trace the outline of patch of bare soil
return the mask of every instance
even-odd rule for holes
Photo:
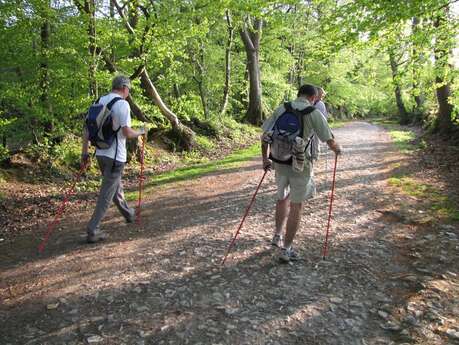
[[[322,344],[454,344],[458,336],[458,228],[452,225],[421,224],[416,216],[423,203],[401,194],[386,184],[396,162],[420,170],[419,158],[400,155],[384,130],[364,122],[355,122],[335,131],[336,137],[344,145],[345,153],[338,161],[337,184],[329,257],[323,262],[321,255],[327,218],[333,159],[329,152],[315,166],[318,195],[306,205],[300,230],[294,243],[302,258],[298,263],[283,265],[278,262],[278,251],[269,245],[274,224],[275,185],[272,173],[263,185],[233,251],[224,267],[218,265],[262,174],[258,157],[238,169],[223,170],[195,180],[167,185],[150,194],[143,207],[141,225],[124,224],[121,217],[112,209],[102,226],[111,236],[107,242],[95,246],[81,243],[89,212],[82,209],[66,215],[41,257],[36,254],[37,239],[29,234],[0,245],[0,325],[0,344]],[[45,230],[42,223],[36,231],[41,234]]]
[[[69,172],[67,176],[54,177],[47,168],[43,167],[43,163],[34,163],[19,153],[14,156],[11,164],[12,168],[0,171],[0,242],[10,243],[18,236],[29,236],[31,232],[37,237],[42,236],[38,231],[44,224],[53,220],[66,195],[71,188],[77,172]],[[165,144],[159,141],[150,141],[148,145],[146,155],[152,157],[162,157],[166,156],[170,158],[160,162],[156,161],[154,165],[146,165],[144,174],[148,177],[183,167],[185,164],[178,153],[174,155],[167,148]],[[217,160],[227,156],[231,153],[247,147],[258,140],[256,133],[250,133],[241,141],[221,139],[209,150],[203,150],[198,154],[210,160]],[[78,183],[74,193],[69,197],[65,209],[77,212],[90,209],[93,205],[97,197],[97,192],[78,189]],[[138,162],[140,155],[140,149],[136,141],[129,141],[132,148],[134,164],[127,165],[124,174],[124,187],[126,191],[137,190],[140,166]],[[95,190],[99,176],[86,173],[80,181],[89,182],[94,186],[90,190]],[[6,173],[8,182],[2,181],[2,173]],[[93,165],[97,164],[93,158]]]

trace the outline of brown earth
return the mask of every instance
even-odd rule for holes
[[[95,245],[83,245],[85,225],[91,213],[83,208],[69,212],[53,234],[43,254],[37,255],[37,246],[47,224],[39,221],[32,230],[0,244],[0,344],[342,344],[453,344],[459,340],[459,233],[457,224],[442,224],[433,218],[425,222],[426,203],[388,186],[387,178],[401,169],[425,176],[425,165],[420,157],[401,155],[383,128],[363,122],[354,122],[334,132],[346,153],[338,160],[337,183],[329,255],[325,262],[321,257],[327,217],[332,164],[331,153],[324,155],[315,167],[319,195],[306,204],[302,224],[294,245],[303,258],[298,263],[283,265],[277,261],[278,252],[268,244],[272,235],[275,191],[272,174],[263,185],[234,249],[224,268],[218,264],[262,175],[259,159],[255,158],[238,169],[222,170],[195,180],[165,185],[148,195],[142,210],[142,226],[125,224],[115,210],[111,210],[102,227],[111,235],[106,243]],[[429,179],[444,186],[456,186],[454,170],[444,181],[432,156],[426,155],[430,163]]]

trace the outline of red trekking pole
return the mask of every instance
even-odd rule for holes
[[[223,259],[222,260],[221,265],[224,265],[225,262],[229,253],[235,242],[244,222],[255,200],[256,196],[263,181],[268,171],[266,169],[256,189],[255,193],[254,193],[250,202],[241,221],[237,230],[228,247],[225,255]]]
[[[328,248],[328,244],[329,232],[331,221],[332,207],[334,199],[335,182],[337,165],[338,155],[335,155],[335,161],[333,173],[332,187],[331,192],[329,210],[328,224],[327,225],[326,236],[323,248],[323,260],[325,260],[327,254]]]
[[[74,194],[74,190],[77,183],[80,181],[81,177],[87,168],[88,164],[82,164],[78,173],[74,176],[72,185],[71,186],[64,195],[64,199],[63,201],[57,210],[56,214],[52,222],[48,223],[47,232],[46,232],[42,241],[39,245],[38,248],[39,253],[42,253],[56,225],[58,224],[68,202],[70,197]]]
[[[144,156],[145,144],[146,138],[144,133],[142,140],[141,151],[140,155],[141,167],[140,166],[139,184],[138,203],[136,213],[136,221],[137,225],[141,225],[141,212],[142,194],[144,175]]]

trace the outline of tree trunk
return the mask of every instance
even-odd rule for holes
[[[132,95],[129,95],[126,100],[129,103],[130,107],[131,110],[135,117],[141,121],[146,123],[151,122],[151,121],[147,116],[135,102],[131,96]]]
[[[398,80],[398,66],[396,62],[394,52],[391,50],[389,50],[389,57],[393,83],[396,102],[400,118],[400,124],[406,124],[409,122],[408,115],[402,97],[401,88]]]
[[[436,95],[439,108],[438,117],[438,129],[441,133],[448,134],[451,130],[453,126],[452,119],[453,106],[450,102],[451,90],[450,86],[451,82],[450,78],[447,76],[451,74],[452,66],[447,62],[452,52],[454,36],[452,39],[448,29],[448,18],[449,8],[445,6],[443,14],[438,16],[434,22],[434,26],[437,34],[434,47],[436,82]]]
[[[40,101],[43,108],[51,115],[53,111],[51,102],[49,98],[50,88],[49,63],[50,36],[51,32],[49,13],[50,9],[49,2],[43,3],[42,12],[42,22],[40,31],[41,47],[40,77],[39,85],[40,89]],[[43,127],[45,134],[50,134],[53,130],[53,124],[49,117],[44,119]]]
[[[262,20],[258,19],[255,19],[254,24],[254,30],[252,31],[248,29],[247,22],[240,33],[246,51],[247,59],[247,67],[249,78],[249,103],[246,117],[249,123],[257,125],[261,123],[264,118],[264,115],[262,105],[262,96],[261,77],[259,61],[259,48],[262,26]]]
[[[147,97],[155,103],[159,108],[161,112],[170,122],[174,131],[176,132],[179,138],[183,142],[179,143],[187,150],[191,150],[194,146],[195,142],[194,138],[195,134],[191,129],[181,123],[178,118],[163,102],[155,87],[150,78],[145,68],[140,74],[141,86],[145,92]]]
[[[226,18],[227,24],[228,36],[225,54],[225,82],[223,95],[223,99],[220,111],[220,117],[223,117],[225,115],[228,103],[230,90],[231,76],[231,52],[233,43],[234,29],[232,25],[231,15],[229,11],[230,10],[226,10]]]
[[[207,92],[205,84],[206,73],[205,64],[204,49],[202,41],[199,47],[198,55],[199,54],[198,58],[194,57],[192,51],[191,53],[194,64],[198,72],[198,75],[193,77],[193,78],[197,84],[199,92],[205,119],[209,119],[210,115],[208,105],[207,96]]]
[[[421,89],[419,81],[420,77],[419,69],[423,62],[424,58],[423,54],[418,56],[418,45],[415,40],[413,40],[412,57],[413,61],[412,66],[412,93],[415,104],[412,112],[418,115],[422,113],[422,110],[424,102],[424,98],[421,93]],[[419,18],[413,16],[412,23],[412,34],[416,40],[416,35],[419,30],[418,27],[420,23]]]
[[[89,93],[92,98],[97,99],[98,97],[98,91],[96,75],[97,66],[96,43],[96,20],[95,15],[96,7],[95,0],[85,0],[85,9],[88,14],[88,27],[87,31],[88,33],[89,43],[88,47],[90,58],[90,62],[88,70],[89,84]]]

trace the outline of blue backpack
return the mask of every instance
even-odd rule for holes
[[[293,145],[296,137],[303,138],[304,121],[304,117],[314,111],[316,107],[309,106],[302,110],[298,110],[292,107],[290,102],[286,102],[284,105],[285,111],[276,121],[273,127],[272,142],[270,145],[270,154],[269,158],[274,162],[281,164],[291,165],[292,161]],[[310,146],[312,135],[308,140],[305,150]]]
[[[93,104],[89,108],[85,121],[86,126],[91,144],[100,149],[106,149],[110,148],[115,140],[117,140],[117,134],[121,127],[116,130],[113,130],[113,119],[111,109],[116,102],[123,99],[120,97],[115,97],[106,105],[98,103],[99,99]]]

